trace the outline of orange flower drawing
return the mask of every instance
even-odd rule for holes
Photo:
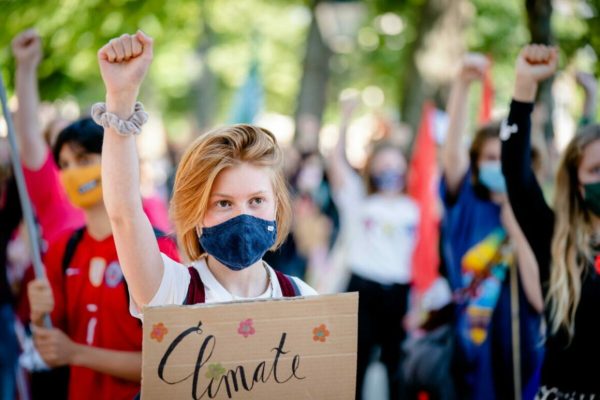
[[[158,342],[162,342],[163,338],[168,332],[168,330],[165,325],[161,322],[157,324],[154,324],[152,330],[150,334],[150,337]]]
[[[330,333],[327,329],[326,325],[325,324],[321,324],[320,326],[314,328],[313,331],[313,340],[317,342],[325,342],[327,337],[331,334]]]

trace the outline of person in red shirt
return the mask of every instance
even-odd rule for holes
[[[60,178],[71,203],[83,210],[86,225],[80,229],[70,229],[59,236],[50,246],[44,258],[48,279],[36,279],[29,284],[28,289],[35,345],[43,360],[51,367],[70,365],[69,399],[87,399],[92,395],[94,399],[132,399],[140,389],[142,329],[140,323],[129,314],[129,294],[120,266],[109,219],[103,202],[100,167],[103,130],[88,117],[70,125],[59,134],[53,149],[53,156],[60,169]],[[177,258],[177,251],[173,240],[158,234],[160,250]],[[43,315],[50,312],[54,328],[43,328]]]
[[[19,146],[25,180],[43,241],[43,249],[49,243],[54,242],[58,236],[66,231],[83,226],[85,219],[82,210],[69,202],[59,179],[59,169],[52,156],[50,146],[54,145],[58,133],[69,124],[66,120],[58,118],[51,122],[45,129],[49,134],[43,133],[39,117],[39,97],[37,69],[43,57],[42,40],[33,28],[19,34],[13,39],[12,46],[16,69],[15,77],[16,91],[19,106],[15,116],[16,136]],[[162,230],[170,229],[167,207],[160,195],[144,196],[142,202],[144,211],[153,225]],[[45,136],[49,136],[49,142],[45,141]]]

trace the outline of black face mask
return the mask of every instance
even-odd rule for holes
[[[584,202],[587,208],[597,216],[600,217],[600,182],[593,183],[583,184],[584,190]]]

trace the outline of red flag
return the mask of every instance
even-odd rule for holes
[[[440,216],[438,204],[439,200],[438,189],[438,170],[436,154],[437,150],[434,138],[434,124],[435,108],[431,102],[424,102],[419,131],[414,146],[410,164],[407,188],[408,193],[418,204],[420,208],[420,222],[417,229],[418,237],[413,256],[413,284],[418,293],[424,293],[439,275],[439,230]]]
[[[485,124],[491,120],[494,97],[494,89],[491,75],[492,61],[491,57],[488,57],[489,61],[490,61],[486,70],[484,76],[482,84],[482,93],[480,109],[479,120],[479,124]]]

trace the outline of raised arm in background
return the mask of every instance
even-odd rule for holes
[[[482,79],[489,62],[486,57],[480,54],[472,53],[465,56],[461,66],[459,74],[453,83],[448,103],[447,110],[449,117],[448,129],[445,142],[442,149],[442,167],[447,189],[449,193],[456,194],[465,175],[469,167],[469,160],[468,151],[463,140],[468,120],[468,96],[471,85],[474,81]]]
[[[42,136],[38,112],[39,106],[39,98],[37,68],[42,58],[42,52],[41,39],[35,30],[31,29],[21,33],[12,40],[12,50],[16,60],[16,90],[18,101],[18,109],[15,120],[17,133],[17,138],[20,148],[20,156],[25,167],[32,170],[38,170],[43,164],[47,155],[47,146]]]
[[[579,71],[576,75],[576,82],[583,88],[585,96],[582,116],[581,117],[582,126],[588,123],[593,123],[595,120],[597,105],[597,86],[598,86],[596,78],[591,74]]]
[[[502,205],[501,212],[501,217],[502,223],[512,241],[516,255],[516,263],[520,279],[525,296],[533,309],[538,313],[542,313],[544,308],[544,302],[541,284],[540,283],[540,270],[534,253],[516,220],[510,203],[507,201]]]
[[[346,140],[348,127],[353,114],[359,103],[359,98],[356,96],[349,96],[340,100],[341,112],[340,130],[338,140],[329,158],[329,168],[328,172],[332,187],[334,191],[342,190],[355,173],[349,164],[346,158]]]
[[[531,45],[525,47],[517,57],[515,86],[509,116],[501,131],[502,147],[502,168],[506,181],[509,198],[516,219],[535,255],[540,269],[540,278],[543,283],[548,281],[549,273],[550,255],[548,251],[552,236],[554,225],[554,214],[547,204],[540,186],[535,176],[531,163],[531,114],[537,90],[538,83],[548,78],[555,72],[557,64],[557,49],[539,45]]]
[[[149,302],[159,288],[164,268],[158,245],[151,224],[143,210],[140,191],[139,162],[134,136],[121,136],[113,127],[105,129],[102,154],[102,180],[104,201],[110,220],[119,260],[131,294],[137,305],[141,307]],[[127,119],[132,115],[139,90],[153,57],[153,40],[140,31],[133,35],[125,34],[112,40],[98,51],[98,60],[102,77],[106,88],[106,110],[122,119]]]

